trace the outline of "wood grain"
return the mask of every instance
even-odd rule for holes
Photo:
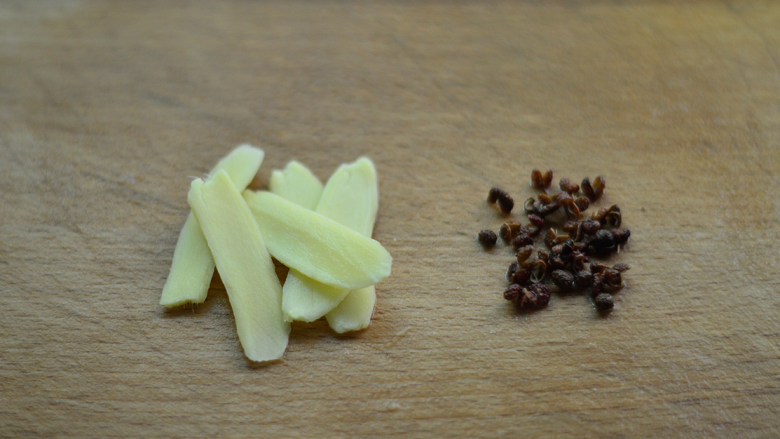
[[[774,190],[780,182],[780,5],[776,2],[430,2],[195,2],[19,1],[0,4],[0,419],[1,437],[546,437],[775,437],[780,435],[780,270],[777,265],[780,210]],[[217,277],[205,305],[167,315],[157,305],[180,227],[187,215],[186,193],[191,177],[202,175],[233,146],[244,141],[264,146],[267,158],[254,185],[263,187],[271,171],[294,158],[305,162],[323,180],[342,162],[366,154],[376,162],[380,177],[380,211],[374,236],[394,255],[393,276],[378,286],[378,311],[371,329],[349,337],[334,337],[323,321],[296,326],[283,362],[255,368],[241,354],[227,297]],[[526,181],[533,167],[552,167],[559,176],[607,175],[607,202],[620,202],[633,238],[620,259],[633,265],[613,314],[600,319],[584,296],[554,297],[548,310],[518,316],[501,297],[504,270],[511,257],[505,249],[481,252],[474,237],[479,229],[499,226],[502,220],[483,203],[487,188],[498,183],[521,200],[531,193]]]

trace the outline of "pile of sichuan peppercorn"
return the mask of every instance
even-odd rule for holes
[[[610,267],[596,262],[596,258],[603,258],[619,250],[629,239],[630,231],[621,227],[622,219],[620,208],[616,205],[600,208],[588,216],[584,212],[602,197],[605,187],[605,177],[599,176],[592,181],[586,177],[579,185],[566,178],[560,179],[559,190],[552,190],[553,171],[549,170],[543,173],[535,168],[531,175],[531,185],[540,192],[525,201],[522,207],[527,215],[528,223],[507,222],[502,225],[497,236],[493,230],[482,230],[477,237],[485,249],[495,246],[499,236],[514,252],[517,258],[509,266],[506,274],[509,286],[504,293],[504,298],[515,303],[519,309],[544,308],[549,302],[553,289],[563,293],[588,292],[598,310],[604,314],[614,307],[613,294],[623,287],[622,273],[631,268],[626,264],[619,263]],[[497,207],[501,213],[508,216],[514,208],[514,199],[505,191],[495,187],[489,191],[487,202]],[[545,246],[536,249],[535,244],[539,237]]]

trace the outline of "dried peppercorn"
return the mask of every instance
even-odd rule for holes
[[[614,301],[612,295],[606,293],[602,293],[597,295],[594,299],[594,303],[597,309],[601,312],[607,312],[611,310],[614,306]]]
[[[543,191],[548,188],[552,185],[553,174],[552,170],[549,170],[544,173],[537,169],[533,169],[531,176],[531,182],[534,187],[539,190]]]
[[[542,177],[544,185],[545,188],[549,188],[551,186],[553,178],[553,173],[552,169],[548,169],[543,175]]]
[[[602,176],[597,176],[594,180],[592,184],[593,189],[596,200],[600,198],[604,191],[606,184],[605,178]]]
[[[535,283],[521,289],[519,296],[516,300],[516,304],[519,309],[524,309],[541,308],[548,305],[551,293],[550,288],[541,283]]]
[[[598,200],[602,195],[604,191],[605,187],[605,178],[602,176],[597,176],[592,184],[587,176],[582,181],[580,186],[584,195],[585,195],[593,201]]]
[[[590,201],[588,197],[584,196],[578,196],[574,201],[575,205],[578,207],[581,212],[587,210],[590,205]]]
[[[617,248],[616,247],[614,236],[609,230],[602,229],[595,233],[589,243],[588,249],[595,254],[604,255],[609,253]]]
[[[584,270],[577,271],[574,275],[574,284],[577,289],[584,289],[590,287],[592,283],[593,275],[590,271],[582,269]]]
[[[529,222],[533,225],[538,227],[542,227],[543,226],[545,222],[544,218],[534,214],[529,214],[528,216]]]
[[[533,244],[534,240],[531,236],[527,234],[521,233],[513,239],[511,244],[515,250],[517,250],[522,247],[528,246]]]
[[[535,283],[541,282],[545,278],[547,269],[547,265],[544,261],[536,260],[529,264],[529,268],[531,273],[530,276],[530,280]]]
[[[569,259],[570,259],[569,263],[570,271],[577,272],[585,269],[585,263],[589,262],[588,258],[582,251],[578,250],[573,250],[571,255]]]
[[[563,291],[567,291],[571,289],[574,285],[574,276],[570,272],[560,269],[556,269],[558,270],[553,270],[550,277],[552,282],[560,289]]]
[[[511,284],[503,293],[505,299],[508,300],[513,301],[517,300],[521,293],[522,289],[521,285],[515,284]]]
[[[615,228],[620,226],[622,222],[622,218],[620,208],[616,205],[611,205],[607,210],[604,217],[603,221],[606,226],[610,227]]]
[[[523,226],[518,223],[509,222],[509,223],[503,223],[499,230],[499,234],[504,242],[509,243],[511,242],[513,238],[523,231]]]
[[[587,219],[581,222],[581,231],[586,235],[592,235],[596,233],[601,227],[600,222],[592,219]]]
[[[571,239],[569,235],[562,234],[558,234],[555,230],[550,228],[544,238],[544,242],[548,247],[552,249],[556,245]]]
[[[563,224],[562,229],[566,233],[571,236],[576,236],[578,231],[580,228],[581,222],[577,221],[569,220]]]
[[[536,211],[539,216],[545,217],[554,213],[559,209],[561,205],[559,202],[554,201],[548,204],[540,204],[536,207]]]
[[[499,197],[506,193],[505,191],[497,187],[492,187],[489,191],[487,199],[487,202],[493,204],[491,203],[496,203]]]
[[[603,280],[605,287],[607,291],[616,291],[622,288],[622,279],[621,272],[612,268],[608,268],[602,272]]]
[[[559,185],[560,189],[565,192],[570,193],[568,194],[573,195],[579,192],[579,185],[572,182],[569,178],[565,177],[560,180]]]
[[[582,191],[584,195],[588,197],[592,200],[595,200],[595,192],[593,188],[589,178],[585,177],[582,181],[580,185]]]
[[[625,243],[629,239],[630,235],[630,230],[626,229],[612,229],[611,232],[615,241],[616,245],[621,245]]]
[[[526,285],[531,282],[532,273],[531,269],[523,267],[518,267],[516,271],[513,273],[512,278],[509,282],[521,285]]]
[[[509,265],[506,276],[507,277],[507,281],[512,282],[514,275],[517,271],[519,269],[519,265],[518,262],[514,261]]]
[[[487,200],[489,204],[496,203],[499,209],[503,214],[508,215],[514,207],[514,202],[511,196],[505,191],[497,187],[494,187],[490,189]]]
[[[532,244],[527,246],[519,248],[517,251],[517,261],[522,267],[526,267],[529,263],[528,259],[531,255],[534,249]]]
[[[478,235],[478,239],[481,245],[486,249],[494,247],[497,241],[497,237],[496,233],[491,230],[484,230],[480,231]]]
[[[537,212],[536,207],[536,201],[537,201],[535,197],[530,197],[524,202],[523,207],[526,213],[533,213]]]

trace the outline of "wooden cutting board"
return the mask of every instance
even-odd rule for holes
[[[780,5],[775,2],[490,2],[486,3],[294,2],[115,2],[66,0],[45,2],[5,1],[0,10],[0,437],[521,437],[775,437],[780,435],[780,270],[777,263],[780,210],[774,191],[780,182]],[[380,176],[380,211],[374,236],[394,255],[393,275],[378,286],[378,308],[371,329],[351,336],[335,336],[323,321],[295,326],[284,361],[264,366],[249,365],[240,350],[225,289],[216,276],[206,304],[168,314],[157,306],[179,230],[187,214],[187,186],[240,141],[263,146],[267,157],[253,187],[264,187],[271,170],[298,158],[325,181],[338,164],[367,154],[376,162]],[[532,194],[527,182],[534,167],[554,169],[556,177],[607,176],[605,203],[619,203],[633,236],[617,260],[632,264],[613,313],[602,319],[584,295],[554,296],[547,310],[519,315],[502,297],[505,269],[513,255],[504,247],[482,252],[474,237],[481,228],[498,228],[503,219],[484,203],[488,187],[499,184],[521,201]]]

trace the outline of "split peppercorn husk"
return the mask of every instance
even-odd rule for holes
[[[557,192],[552,192],[553,170],[543,172],[535,168],[531,174],[531,186],[540,192],[534,197],[528,198],[522,205],[528,220],[526,224],[514,220],[508,221],[501,226],[498,234],[516,256],[508,268],[505,276],[509,285],[504,294],[505,299],[513,302],[520,309],[538,309],[548,305],[552,291],[567,292],[588,292],[596,308],[602,315],[611,311],[615,305],[613,295],[623,288],[623,273],[631,267],[626,263],[618,263],[610,267],[593,260],[618,253],[630,237],[629,229],[622,227],[622,211],[617,204],[599,208],[587,218],[584,213],[604,196],[606,179],[599,175],[592,181],[586,176],[579,185],[566,177],[560,179]],[[494,187],[489,192],[487,202],[496,205],[503,214],[510,215],[515,202],[505,190]],[[485,230],[479,233],[479,241],[488,249],[496,244],[495,232]],[[537,241],[541,241],[545,247],[536,249]]]

